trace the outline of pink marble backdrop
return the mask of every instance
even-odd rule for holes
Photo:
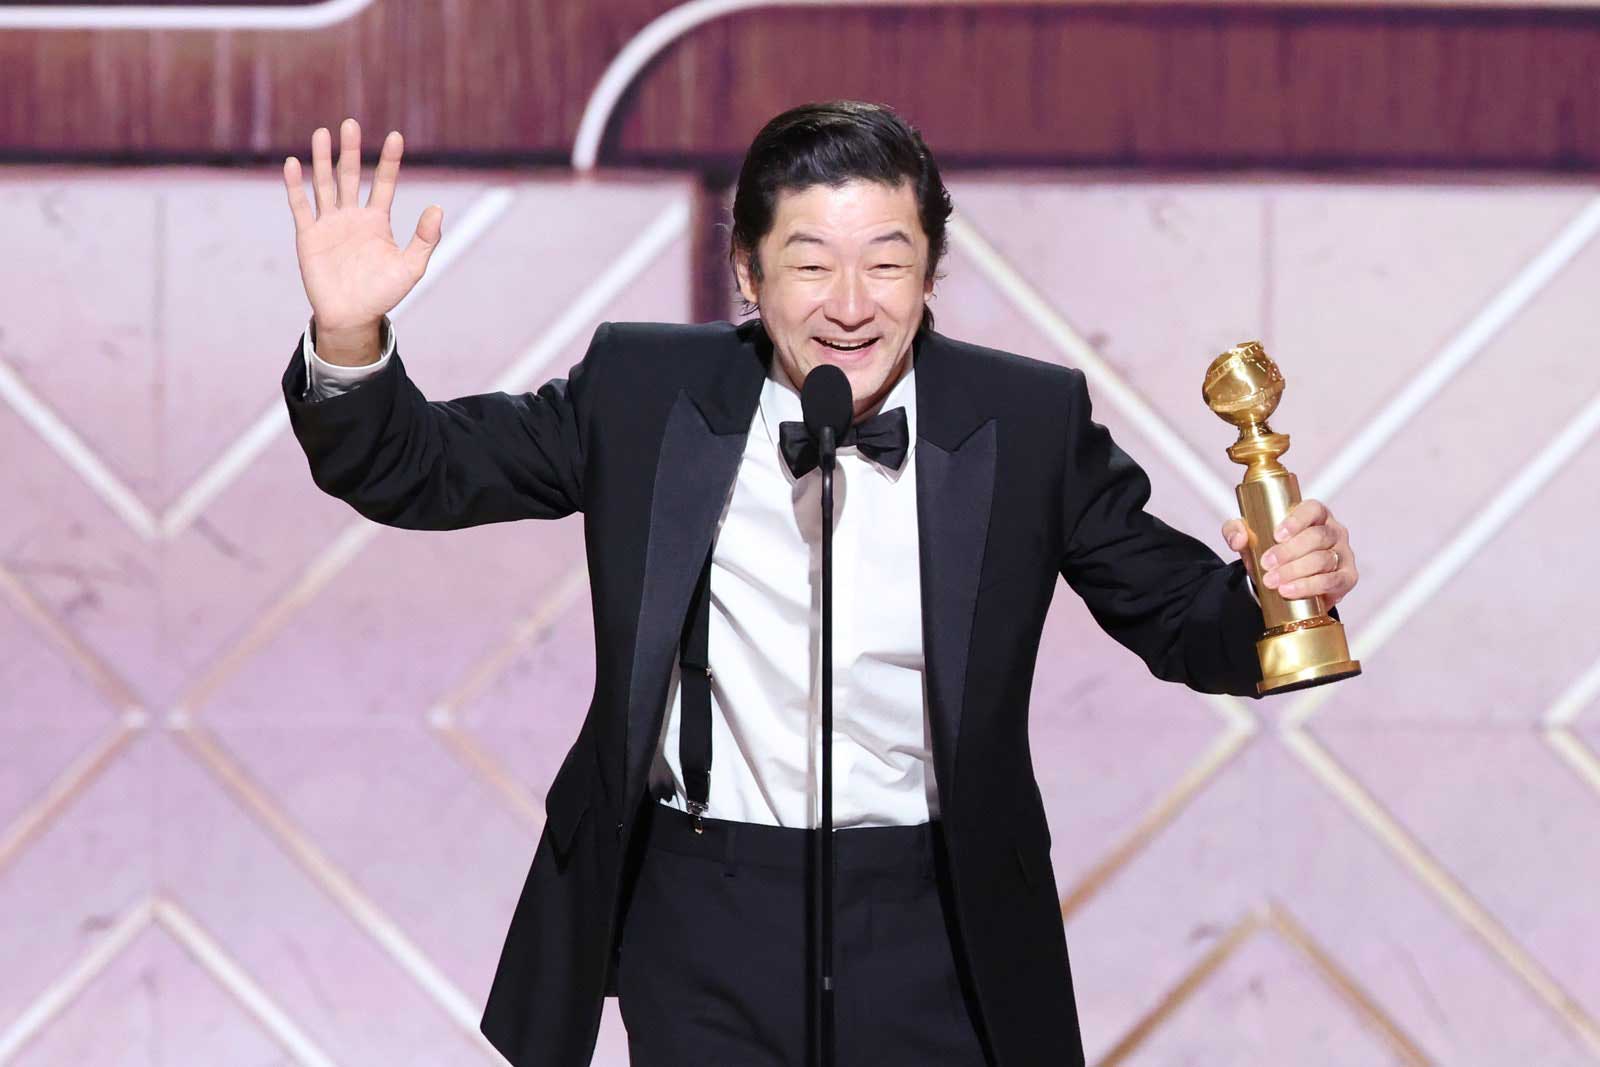
[[[1060,587],[1041,653],[1032,731],[1089,1057],[1097,1065],[1573,1065],[1600,1061],[1600,709],[1600,628],[1589,619],[1600,559],[1592,550],[1600,460],[1600,362],[1594,355],[1600,189],[1579,183],[1135,179],[992,174],[954,178],[958,223],[935,307],[945,333],[1087,369],[1098,416],[1152,475],[1154,511],[1215,545],[1231,507],[1227,430],[1199,401],[1200,372],[1221,347],[1259,337],[1290,380],[1277,424],[1295,438],[1288,463],[1352,527],[1364,583],[1341,610],[1367,674],[1355,682],[1258,703],[1205,697],[1152,680]],[[276,173],[0,167],[8,252],[0,271],[0,1044],[0,1065],[479,1064],[498,1062],[475,1029],[505,928],[542,823],[541,798],[585,710],[593,672],[579,521],[509,524],[443,535],[376,528],[315,489],[281,415],[276,381],[308,314]],[[402,236],[429,202],[445,206],[447,244],[396,323],[411,371],[431,396],[535,385],[573,364],[598,321],[689,316],[690,181],[632,174],[589,181],[416,168],[395,201]],[[611,1000],[595,1063],[625,1064],[625,1039]]]

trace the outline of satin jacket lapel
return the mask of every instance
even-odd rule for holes
[[[770,357],[770,345],[754,319],[740,326],[736,348],[713,366],[708,377],[684,385],[670,410],[660,446],[653,486],[638,627],[629,688],[626,795],[630,804],[640,796],[659,735],[665,707],[666,689],[693,586],[713,539],[716,525],[736,476]]]
[[[974,409],[958,365],[943,336],[931,331],[920,341],[916,356],[918,450],[916,464],[925,672],[941,814],[950,810],[973,621],[993,494],[997,456],[997,424]]]

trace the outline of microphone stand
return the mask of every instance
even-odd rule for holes
[[[817,1067],[834,1067],[833,909],[832,772],[831,738],[832,732],[832,590],[833,476],[836,463],[836,444],[832,427],[822,427],[819,443],[822,521],[821,756],[821,826],[818,832],[813,884],[814,898],[818,903],[816,921],[819,932],[819,963],[813,1019],[813,1064]]]

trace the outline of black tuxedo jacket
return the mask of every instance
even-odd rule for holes
[[[632,831],[662,721],[671,668],[691,591],[734,479],[772,351],[761,322],[692,324],[604,323],[570,374],[522,395],[495,393],[429,403],[408,378],[399,356],[359,389],[310,404],[298,347],[281,381],[292,424],[317,485],[379,524],[433,530],[583,512],[595,631],[596,684],[587,716],[546,797],[547,819],[508,932],[480,1028],[516,1067],[575,1067],[591,1062],[605,995],[614,991],[614,950],[631,877]],[[1141,658],[1156,677],[1201,691],[1253,697],[1260,672],[1253,644],[1264,625],[1244,568],[1146,512],[1148,477],[1092,417],[1082,372],[926,332],[916,341],[918,455],[916,465],[922,623],[934,762],[961,933],[987,1029],[1001,1067],[1082,1065],[1083,1052],[1045,817],[1030,758],[1027,708],[1041,628],[1059,576],[1081,597],[1102,629]]]

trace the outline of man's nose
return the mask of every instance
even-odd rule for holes
[[[846,270],[838,273],[825,308],[825,314],[844,331],[851,331],[866,323],[872,316],[872,308],[864,280],[856,272]]]

